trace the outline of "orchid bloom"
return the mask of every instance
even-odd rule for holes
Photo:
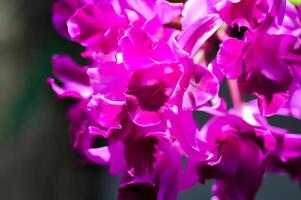
[[[296,183],[301,181],[301,138],[298,134],[268,123],[268,117],[277,115],[293,117],[301,121],[300,103],[301,95],[300,83],[301,79],[301,7],[284,0],[190,0],[177,2],[162,0],[57,0],[53,5],[53,25],[62,36],[84,47],[81,56],[89,61],[87,65],[81,66],[67,55],[55,55],[52,61],[54,78],[49,78],[47,82],[59,98],[70,98],[74,100],[68,112],[74,149],[83,161],[108,167],[110,174],[122,176],[118,191],[118,200],[175,200],[179,192],[189,189],[198,183],[205,184],[207,180],[214,178],[213,199],[226,200],[253,200],[263,181],[266,173],[288,173]],[[220,91],[223,81],[227,82],[233,106],[232,108]],[[211,118],[206,122],[199,122],[194,114],[206,113]],[[255,100],[243,101],[243,94],[254,95]]]

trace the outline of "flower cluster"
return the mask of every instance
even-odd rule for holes
[[[301,136],[288,130],[269,124],[268,117],[274,115],[293,117],[301,120],[301,31],[301,7],[296,6],[285,0],[191,0],[174,2],[165,0],[58,0],[53,5],[53,23],[56,29],[62,36],[83,46],[85,51],[80,55],[89,61],[88,66],[80,66],[67,55],[57,55],[53,57],[53,73],[60,83],[49,77],[48,82],[58,97],[75,99],[68,112],[74,148],[84,160],[101,165],[107,165],[112,175],[122,175],[118,193],[118,200],[152,199],[165,200],[175,200],[178,192],[188,189],[198,183],[204,184],[208,179],[214,179],[213,198],[220,200],[253,200],[267,172],[288,173],[294,181],[301,182]],[[233,107],[228,106],[224,98],[219,92],[220,85],[226,81],[231,94]],[[204,112],[211,116],[209,121],[201,123],[196,120],[195,113],[203,117]],[[242,94],[254,96],[253,100],[243,101]]]

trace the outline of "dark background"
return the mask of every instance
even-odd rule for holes
[[[56,53],[70,54],[78,60],[81,47],[58,36],[52,27],[51,20],[51,0],[0,0],[0,200],[110,200],[116,198],[118,178],[112,178],[104,168],[97,166],[80,164],[71,147],[71,140],[68,130],[68,123],[66,115],[67,102],[57,100],[45,81],[47,77],[51,76],[51,56]],[[301,199],[301,193],[298,185],[291,183],[288,176],[276,176],[268,175],[257,197],[258,200],[265,200],[269,199],[278,200],[287,199],[294,200]],[[180,195],[178,199],[210,199],[210,183],[205,186],[197,186],[191,190]]]

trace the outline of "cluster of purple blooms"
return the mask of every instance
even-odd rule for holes
[[[77,102],[70,107],[68,114],[70,121],[74,148],[85,160],[101,165],[106,165],[112,175],[122,175],[118,193],[118,200],[174,200],[179,192],[189,189],[198,183],[204,184],[209,179],[216,180],[212,189],[214,200],[253,200],[267,172],[288,173],[293,180],[300,183],[301,179],[301,135],[270,124],[266,117],[277,115],[301,119],[301,6],[292,5],[288,0],[193,0],[172,2],[164,0],[59,0],[53,4],[53,23],[56,29],[62,36],[83,46],[86,50],[80,55],[89,61],[89,66],[80,66],[67,55],[57,55],[53,57],[53,73],[60,83],[49,77],[48,82],[59,98],[74,98]],[[225,80],[228,84],[234,107],[229,107],[219,92],[220,85]],[[195,120],[195,113],[205,113],[212,117],[204,125]],[[257,99],[242,101],[242,94],[253,95]],[[106,141],[106,145],[100,146],[99,139]]]

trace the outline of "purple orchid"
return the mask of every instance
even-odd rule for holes
[[[214,156],[216,158],[207,164],[198,164],[197,171],[200,183],[205,183],[206,179],[213,178],[216,180],[213,190],[214,195],[219,199],[254,199],[256,192],[259,188],[262,181],[265,170],[265,164],[267,157],[274,147],[275,140],[269,131],[259,128],[250,126],[238,117],[229,115],[230,116],[219,117],[214,119],[208,123],[202,136],[212,146],[210,150]]]
[[[250,29],[243,33],[243,39],[231,38],[227,38],[221,45],[215,61],[227,77],[227,78],[234,79],[238,78],[240,90],[244,93],[251,94],[257,95],[259,108],[263,115],[271,115],[277,112],[277,111],[287,100],[292,87],[299,81],[298,70],[300,67],[300,56],[298,55],[300,40],[298,37],[284,33],[271,34],[269,29],[274,30],[276,25],[270,22],[270,18],[267,19],[262,26],[255,30]],[[286,57],[290,57],[290,59],[286,59]]]
[[[85,51],[80,55],[89,60],[89,64],[82,67],[66,55],[57,55],[53,57],[53,72],[58,81],[49,78],[48,83],[59,98],[71,98],[75,100],[68,112],[74,149],[81,157],[83,161],[108,166],[110,174],[122,176],[118,192],[118,200],[148,199],[153,200],[175,200],[179,192],[186,190],[198,183],[205,184],[207,180],[214,179],[213,198],[223,200],[254,200],[266,173],[288,173],[296,183],[301,181],[301,136],[268,123],[267,117],[275,115],[288,116],[301,120],[300,104],[301,94],[300,84],[301,78],[301,26],[300,7],[294,6],[285,0],[189,0],[179,3],[163,0],[57,0],[53,6],[53,23],[58,32],[65,37],[85,47]],[[233,108],[229,107],[219,91],[223,80],[226,80],[232,98]],[[201,124],[193,116],[201,111],[210,115],[210,121]],[[254,94],[258,100],[243,101],[242,94]]]

